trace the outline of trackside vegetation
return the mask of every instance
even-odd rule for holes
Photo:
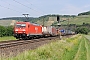
[[[7,36],[12,36],[13,34],[13,26],[0,26],[0,37]]]
[[[17,40],[15,39],[17,38],[13,37],[13,28],[15,27],[11,26],[0,26],[0,41],[4,41],[13,40]]]
[[[89,29],[85,27],[78,27],[80,28],[76,28],[75,32],[77,33],[84,34],[88,34],[89,33]]]
[[[16,40],[16,38],[12,36],[3,36],[5,37],[0,37],[0,41],[5,41],[12,40]]]
[[[64,39],[65,40],[61,39],[63,40],[53,41],[49,44],[45,44],[45,45],[38,48],[34,50],[26,51],[24,53],[20,54],[15,57],[12,57],[5,59],[2,60],[90,60],[90,56],[89,58],[90,54],[90,43],[88,39],[87,39],[82,35],[76,35],[70,38]]]

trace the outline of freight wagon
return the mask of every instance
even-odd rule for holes
[[[70,30],[63,29],[61,30],[60,31],[62,36],[65,35],[72,35],[76,33]]]
[[[43,36],[47,37],[45,36],[56,36],[57,34],[57,29],[55,27],[49,26],[44,27],[46,26],[42,27],[42,30]]]

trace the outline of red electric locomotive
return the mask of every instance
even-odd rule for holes
[[[38,25],[39,24],[35,24],[28,22],[18,22],[15,24],[14,31],[14,37],[16,37],[18,39],[30,39],[35,37],[39,37],[42,36],[42,26]]]

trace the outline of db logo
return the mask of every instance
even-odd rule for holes
[[[36,32],[38,32],[38,28],[36,26],[35,28]]]
[[[37,26],[36,28],[35,26],[35,30],[38,30]]]

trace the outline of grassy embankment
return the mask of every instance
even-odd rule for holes
[[[88,17],[77,17],[70,19],[69,20],[70,25],[71,24],[82,25],[84,23],[89,23],[90,25],[90,16]],[[68,24],[68,20],[65,21],[60,23],[62,24],[65,25],[63,24],[67,25]]]
[[[7,60],[90,60],[90,56],[89,58],[90,54],[90,42],[88,42],[88,40],[84,37],[82,35],[79,35],[75,36],[71,38],[64,40],[59,40],[55,42],[53,42],[49,44],[42,46],[34,50],[28,51],[30,52],[25,52],[17,56],[12,58],[8,58]]]
[[[64,24],[67,25],[68,24],[68,18],[69,18],[69,24],[76,24],[76,25],[82,25],[83,23],[90,23],[90,15],[87,15],[87,16],[78,16],[73,18],[72,17],[60,17],[61,21],[63,20],[65,20],[64,22],[60,22],[61,23],[61,25],[64,25]],[[1,26],[10,26],[10,25],[13,25],[14,23],[17,22],[17,19],[15,20],[12,19],[12,20],[0,20],[0,24]],[[44,18],[44,22],[46,27],[47,25],[52,25],[53,22],[57,22],[53,18],[49,20],[49,17]],[[42,25],[43,22],[43,18],[40,18],[40,19],[30,20],[41,25]],[[21,20],[22,20],[22,19]],[[66,20],[65,19],[66,19]]]
[[[9,36],[5,37],[0,37],[0,41],[5,41],[12,40],[16,40],[16,38],[12,36]]]

